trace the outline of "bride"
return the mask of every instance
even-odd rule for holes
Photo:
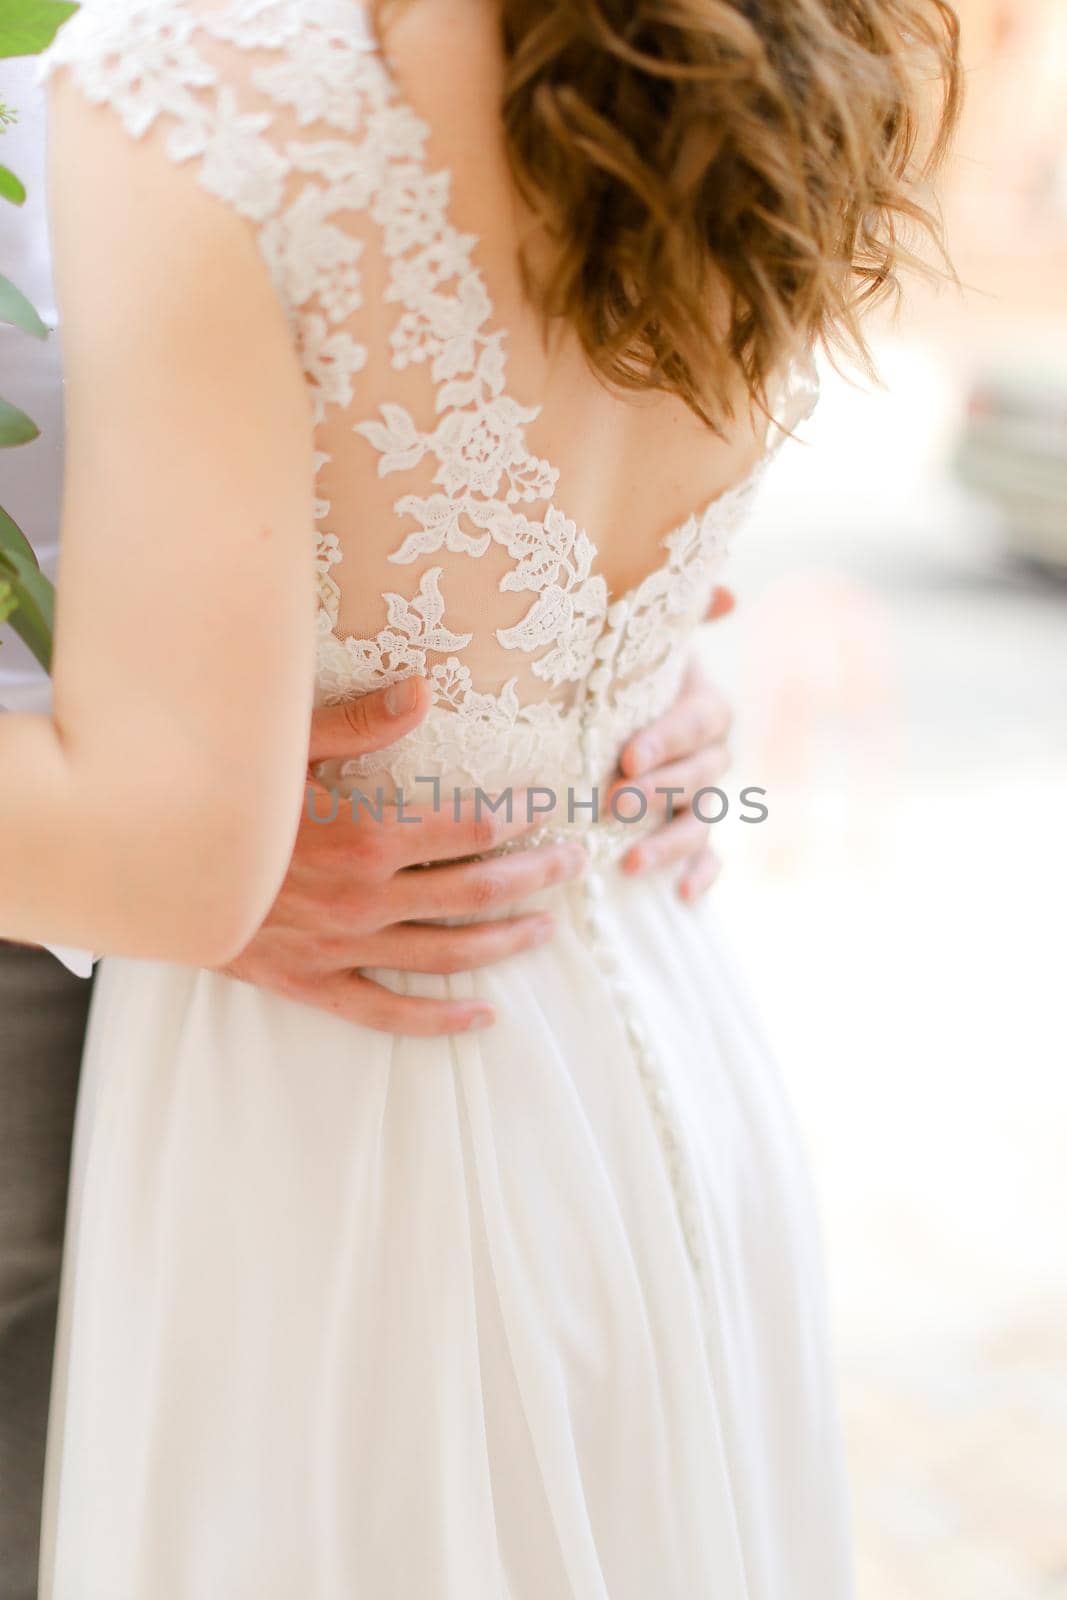
[[[921,193],[955,120],[956,20],[942,0],[410,0],[386,13],[356,0],[87,0],[51,49],[54,230],[68,378],[68,464],[53,715],[0,721],[0,928],[8,937],[104,949],[83,1072],[50,1433],[41,1594],[55,1600],[841,1600],[851,1593],[846,1509],[809,1186],[782,1090],[708,910],[683,908],[665,881],[618,870],[662,797],[605,792],[620,746],[676,693],[688,642],[768,458],[812,406],[815,346],[860,343],[859,309],[896,285],[903,223],[932,227]],[[277,894],[302,814],[311,705],[418,678],[434,703],[421,725],[379,757],[323,764],[311,802],[359,845],[385,808],[406,808],[414,830],[440,806],[480,812],[481,855],[506,856],[508,912],[523,891],[531,841],[564,840],[558,882],[528,897],[552,922],[552,937],[492,968],[444,977],[367,969],[386,989],[471,1000],[471,1026],[446,1037],[393,1037],[212,972],[245,945]],[[413,922],[440,919],[430,882],[414,865],[402,873]],[[470,921],[501,915],[501,903],[471,874]],[[923,97],[931,73],[942,82],[931,145]],[[673,799],[707,835],[683,770]],[[337,926],[360,915],[338,895]]]

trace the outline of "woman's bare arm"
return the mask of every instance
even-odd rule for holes
[[[306,391],[284,318],[250,230],[149,141],[132,143],[106,110],[93,109],[62,78],[52,94],[53,225],[67,380],[67,461],[52,717],[0,717],[0,935],[215,965],[241,950],[267,913],[285,873],[301,810],[313,681],[312,434]]]

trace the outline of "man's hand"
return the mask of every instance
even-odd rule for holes
[[[722,864],[710,847],[709,825],[694,814],[690,803],[694,794],[703,787],[715,786],[730,767],[730,755],[727,745],[732,719],[730,707],[695,660],[691,661],[678,699],[664,715],[632,738],[622,751],[619,763],[620,777],[610,787],[604,804],[622,787],[639,788],[646,794],[650,811],[657,809],[666,817],[659,830],[647,835],[621,858],[623,871],[634,874],[682,861],[687,863],[677,885],[682,898],[691,902],[713,885]],[[733,592],[721,587],[715,589],[705,620],[714,621],[734,610]],[[674,796],[672,820],[666,820],[667,797],[654,791],[670,787],[682,787],[685,793]]]
[[[533,830],[543,819],[526,820],[525,800],[519,791],[514,798],[512,823],[483,807],[475,818],[473,798],[461,808],[458,822],[454,808],[405,807],[406,823],[388,817],[349,823],[347,809],[331,824],[314,822],[305,805],[289,873],[263,927],[241,955],[224,970],[227,974],[385,1032],[434,1036],[488,1025],[494,1018],[493,1008],[482,999],[437,1000],[399,995],[356,970],[377,967],[450,974],[483,966],[548,940],[555,926],[550,913],[531,913],[464,926],[432,926],[425,919],[500,910],[547,886],[580,875],[587,857],[577,843],[544,845],[482,862],[461,861]],[[309,763],[355,756],[387,747],[416,726],[430,707],[429,681],[414,678],[314,715]],[[323,819],[331,814],[332,799],[321,786],[314,810]]]
[[[528,822],[521,792],[514,797],[512,822],[483,808],[476,820],[471,800],[460,811],[405,808],[419,823],[384,820],[335,824],[315,823],[305,806],[289,873],[265,923],[226,974],[382,1031],[415,1035],[440,1035],[488,1025],[495,1019],[492,1005],[478,999],[442,1000],[402,996],[364,976],[358,969],[380,967],[428,973],[453,973],[485,966],[550,939],[555,918],[540,912],[457,926],[433,926],[427,919],[504,909],[540,889],[580,875],[586,856],[580,844],[547,844],[478,863],[464,860],[533,830],[544,818]],[[716,783],[728,767],[729,708],[694,662],[674,707],[625,746],[615,787],[636,782],[647,790],[650,807],[666,808],[655,787],[682,786],[685,792],[675,800],[676,816],[625,855],[622,869],[635,872],[677,861],[688,862],[678,890],[692,900],[712,883],[719,867],[707,844],[707,825],[691,814],[688,800],[699,788]],[[415,727],[430,708],[429,683],[415,678],[315,714],[308,764],[385,749]],[[707,615],[711,621],[733,608],[732,595],[720,588]],[[320,786],[315,814],[329,817],[333,800]]]

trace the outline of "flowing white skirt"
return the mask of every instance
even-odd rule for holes
[[[805,1169],[777,1075],[720,945],[710,907],[681,905],[668,882],[610,875],[540,895],[560,916],[551,944],[470,976],[390,980],[414,993],[481,992],[501,1016],[492,1029],[455,1039],[390,1038],[204,971],[117,959],[102,963],[91,1021],[79,1113],[50,1435],[41,1600],[843,1600],[852,1593],[842,1456],[827,1351],[819,1245]],[[605,885],[594,925],[587,910],[596,881]]]

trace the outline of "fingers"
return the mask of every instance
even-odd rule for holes
[[[403,920],[415,920],[454,915],[491,915],[547,887],[577,878],[587,866],[587,856],[581,845],[570,843],[519,851],[482,862],[435,867],[398,874],[392,886],[397,903],[406,903]]]
[[[693,799],[702,789],[715,787],[730,768],[731,756],[726,745],[712,745],[690,758],[663,766],[638,779],[614,781],[608,790],[604,804],[607,811],[612,808],[613,797],[623,792],[615,805],[620,818],[654,814],[662,816],[669,826],[674,818],[691,808]],[[713,798],[701,807],[709,817],[715,814],[716,809]],[[642,814],[637,792],[645,796],[646,808]],[[705,829],[711,823],[697,819]]]
[[[713,591],[710,603],[704,617],[705,621],[712,622],[718,620],[733,611],[736,605],[736,597],[730,589],[722,586],[717,586]]]
[[[302,859],[345,876],[351,883],[370,884],[381,882],[402,869],[430,862],[460,860],[489,852],[509,840],[526,835],[544,822],[544,814],[527,817],[525,790],[512,791],[510,821],[504,805],[497,813],[489,810],[484,797],[462,796],[457,807],[452,791],[442,790],[437,804],[415,805],[410,794],[404,793],[402,808],[370,787],[351,799],[312,781],[308,782],[296,849]]]
[[[465,1032],[486,1027],[495,1020],[495,1011],[488,1001],[474,999],[438,1000],[400,995],[357,972],[345,972],[297,993],[293,997],[347,1020],[385,1033],[424,1037]]]
[[[620,755],[619,768],[626,777],[643,776],[654,772],[669,762],[692,755],[710,746],[721,744],[727,739],[732,721],[731,707],[723,695],[696,668],[690,681],[693,686],[682,694],[668,711],[629,741]]]
[[[621,858],[620,868],[630,876],[683,861],[687,863],[687,870],[678,886],[691,880],[694,885],[710,886],[719,869],[718,861],[709,846],[709,825],[688,810],[652,834],[645,837]],[[710,870],[707,864],[709,860],[716,864]]]
[[[483,797],[463,796],[457,807],[451,793],[443,791],[440,805],[418,807],[404,803],[404,821],[390,820],[387,808],[383,824],[371,823],[380,835],[378,846],[391,871],[427,863],[447,862],[487,853],[512,840],[522,837],[545,823],[544,813],[528,817],[526,790],[516,790],[511,795],[511,805],[496,811],[489,810]]]
[[[360,941],[360,961],[362,965],[439,974],[449,974],[469,971],[501,961],[512,955],[548,942],[555,930],[555,919],[547,913],[534,913],[519,917],[458,927],[438,927],[417,923],[398,924]]]
[[[681,897],[688,902],[694,901],[707,891],[718,879],[722,866],[721,860],[712,849],[703,849],[691,861],[690,865],[679,881],[678,890]]]
[[[431,703],[431,691],[428,679],[412,676],[386,687],[344,702],[336,706],[316,709],[312,718],[309,754],[309,764],[330,759],[342,759],[382,749],[393,743],[417,725],[425,715]]]

